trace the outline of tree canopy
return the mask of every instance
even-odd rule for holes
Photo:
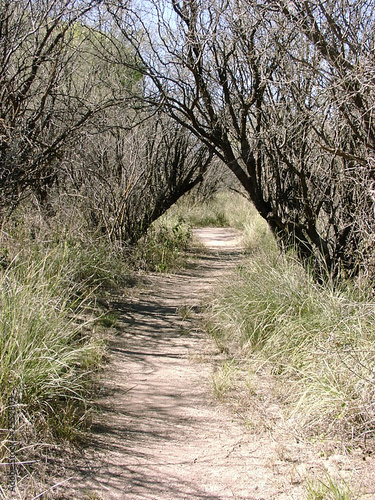
[[[236,0],[199,0],[160,2],[151,1],[127,7],[126,17],[111,9],[118,28],[132,45],[143,65],[146,83],[143,99],[150,104],[163,106],[173,119],[190,130],[219,157],[238,178],[255,206],[283,245],[294,245],[302,258],[314,263],[315,268],[337,274],[343,270],[355,275],[364,262],[368,263],[372,252],[373,214],[372,186],[374,171],[374,3],[367,0],[356,2],[315,0],[299,2]]]
[[[105,176],[119,188],[116,196],[123,200],[130,194],[117,172],[132,172],[132,154],[124,155],[123,148],[137,127],[153,137],[143,143],[142,158],[154,168],[152,176],[139,160],[142,183],[153,179],[154,200],[166,199],[162,211],[202,177],[207,158],[217,157],[216,169],[232,171],[283,247],[294,246],[303,260],[311,262],[318,275],[371,273],[373,257],[375,157],[374,95],[375,69],[374,34],[375,6],[372,0],[287,0],[168,0],[164,1],[72,0],[51,1],[7,0],[0,4],[1,55],[0,60],[0,203],[3,214],[32,191],[42,205],[58,182],[66,189],[86,188]],[[167,176],[148,154],[152,146],[171,159]],[[131,223],[126,232],[147,226],[153,218],[145,215],[142,221]],[[109,198],[105,197],[93,211],[104,215]],[[114,231],[123,238],[123,227]],[[130,166],[123,170],[125,155]],[[155,217],[161,212],[151,207]],[[177,154],[176,145],[183,147]]]

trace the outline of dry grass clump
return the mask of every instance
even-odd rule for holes
[[[27,475],[30,467],[34,469],[39,465],[35,460],[41,449],[49,449],[54,442],[75,442],[86,432],[90,419],[90,400],[96,380],[96,374],[102,363],[104,344],[94,332],[94,318],[84,313],[86,297],[78,285],[68,288],[66,284],[66,276],[69,272],[64,261],[60,262],[61,252],[51,252],[42,259],[31,261],[13,261],[0,275],[0,429],[10,429],[2,433],[0,447],[1,463],[10,463],[14,452],[16,464],[31,461],[30,465],[19,465],[16,469],[15,479]],[[4,479],[9,473],[9,467],[3,465],[0,475]],[[12,452],[12,443],[15,439],[16,444]]]
[[[0,281],[0,303],[1,307],[0,340],[0,385],[1,389],[0,412],[0,424],[2,428],[7,427],[7,408],[10,395],[14,393],[18,406],[19,426],[30,429],[42,427],[50,417],[54,420],[53,431],[58,434],[71,432],[58,421],[70,400],[85,402],[90,370],[97,369],[102,353],[102,344],[84,330],[87,325],[77,322],[73,312],[82,305],[79,301],[71,299],[70,292],[61,290],[56,293],[59,284],[60,276],[46,278],[43,274],[43,263],[28,265],[27,274],[17,267],[2,274]]]

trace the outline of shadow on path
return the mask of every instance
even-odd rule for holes
[[[249,485],[247,459],[249,453],[257,453],[258,449],[240,446],[245,442],[241,429],[211,401],[209,385],[211,374],[211,365],[196,359],[205,359],[205,351],[209,348],[211,355],[214,347],[199,327],[201,301],[212,289],[217,279],[226,275],[241,259],[238,232],[214,228],[210,231],[197,230],[197,235],[211,250],[193,259],[185,272],[174,275],[155,275],[148,277],[148,288],[131,300],[117,300],[111,304],[118,314],[117,334],[110,342],[111,361],[97,401],[98,415],[93,427],[93,441],[86,452],[87,456],[70,487],[74,498],[87,498],[86,493],[105,499],[152,499],[156,500],[203,499],[212,500],[262,498],[250,495],[250,490],[258,490],[254,484]]]

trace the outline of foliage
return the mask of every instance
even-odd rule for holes
[[[42,3],[16,1],[1,1],[0,8],[1,56],[0,65],[0,90],[1,96],[0,119],[0,205],[2,218],[18,203],[28,188],[32,188],[39,198],[43,202],[47,187],[51,186],[56,178],[52,166],[78,128],[91,117],[93,110],[86,100],[75,92],[74,86],[69,86],[71,74],[79,50],[70,50],[71,34],[70,27],[93,8],[93,3],[83,1],[80,9],[76,9],[73,0],[58,4],[49,1]],[[89,94],[91,89],[87,86],[85,94]]]
[[[87,227],[82,207],[78,201],[73,207],[70,203],[64,204],[61,199],[57,199],[55,204],[51,205],[51,209],[54,214],[47,217],[38,208],[34,203],[28,203],[17,209],[4,227],[2,232],[3,250],[7,256],[5,266],[13,259],[23,262],[37,262],[53,251],[54,256],[49,263],[50,274],[59,273],[61,266],[65,266],[61,278],[67,289],[71,289],[73,295],[87,294],[105,288],[117,287],[122,278],[129,270],[124,261],[121,246],[110,243],[100,232],[94,231]]]
[[[175,270],[183,266],[185,262],[185,252],[191,236],[190,226],[184,222],[184,219],[180,217],[174,218],[167,214],[150,227],[148,233],[131,249],[131,257],[133,261],[133,265],[138,268],[151,271],[168,272]]]

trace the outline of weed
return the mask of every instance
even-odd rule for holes
[[[142,238],[131,252],[131,258],[134,266],[141,269],[162,272],[167,272],[182,267],[185,262],[185,251],[191,238],[190,226],[184,222],[183,217],[172,218],[167,214],[155,223],[149,230],[146,236]]]
[[[233,386],[234,379],[236,371],[236,367],[233,360],[227,360],[218,367],[215,371],[213,375],[213,385],[214,393],[217,398],[221,399],[230,391]]]
[[[354,500],[354,494],[351,489],[349,485],[344,481],[342,479],[338,480],[334,479],[327,473],[324,479],[312,480],[307,481],[306,488],[306,500]]]

